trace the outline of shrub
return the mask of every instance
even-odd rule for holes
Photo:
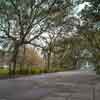
[[[43,73],[43,70],[39,67],[33,67],[31,71],[32,74],[39,74]]]

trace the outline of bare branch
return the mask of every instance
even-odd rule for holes
[[[22,20],[20,11],[17,6],[14,2],[15,1],[11,0],[10,1],[13,6],[15,10],[19,20],[20,30],[21,30],[20,33],[21,37],[24,33],[24,29],[22,24]]]
[[[33,24],[32,22],[34,21],[32,21],[27,30],[25,34],[24,35],[22,40],[24,40],[27,35],[28,35],[31,30],[33,26],[39,23],[46,18],[46,16],[42,18],[35,23]],[[40,35],[39,34],[39,36],[40,36]]]

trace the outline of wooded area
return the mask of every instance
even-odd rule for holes
[[[0,0],[0,43],[2,50],[2,57],[4,52],[6,52],[10,55],[9,60],[9,73],[15,75],[17,67],[16,67],[19,63],[20,65],[20,72],[23,68],[22,67],[27,64],[29,66],[37,65],[39,64],[47,67],[48,70],[52,68],[57,67],[65,68],[65,70],[70,70],[77,69],[81,68],[79,62],[82,57],[81,56],[85,50],[89,51],[90,54],[91,52],[92,57],[90,58],[85,55],[84,56],[83,58],[88,61],[93,62],[95,66],[95,69],[99,74],[100,68],[100,24],[98,24],[100,21],[100,1],[98,0],[82,0],[74,2],[72,1],[74,0]],[[75,12],[73,12],[73,9],[80,4],[84,3],[85,2],[89,2],[89,5],[86,5],[84,9],[76,16],[74,16]],[[37,49],[38,47],[41,53],[41,54],[38,53]]]

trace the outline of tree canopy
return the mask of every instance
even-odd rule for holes
[[[7,48],[10,50],[12,50],[13,54],[12,60],[13,64],[13,73],[15,73],[16,65],[16,60],[19,50],[20,47],[24,45],[30,44],[34,46],[38,46],[36,40],[39,40],[41,35],[51,26],[55,25],[57,26],[62,24],[63,20],[66,16],[68,16],[69,11],[72,4],[70,0],[1,0],[0,3],[0,40],[2,47]]]

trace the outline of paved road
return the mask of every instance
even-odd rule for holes
[[[73,71],[71,72],[63,72],[51,74],[40,75],[34,76],[23,77],[14,79],[4,80],[0,80],[0,100],[100,100],[100,77],[98,76],[96,76],[94,72],[87,72],[77,71]]]

